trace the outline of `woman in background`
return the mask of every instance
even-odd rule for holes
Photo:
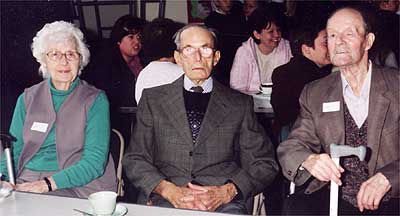
[[[258,8],[252,12],[248,20],[251,33],[251,37],[237,50],[230,74],[230,84],[231,88],[244,92],[252,92],[259,91],[260,85],[263,83],[270,83],[273,70],[279,66],[287,63],[292,56],[290,48],[289,41],[283,39],[280,27],[280,21],[277,14],[262,8]]]

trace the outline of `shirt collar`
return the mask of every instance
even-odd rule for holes
[[[361,94],[360,97],[364,97],[363,98],[368,96],[370,87],[371,80],[372,62],[370,61],[367,63],[369,64],[366,78],[365,79],[361,90]],[[352,90],[344,76],[344,75],[341,74],[342,88],[342,94],[345,95],[347,91],[353,95],[354,95],[353,91]]]
[[[202,85],[200,85],[203,89],[204,91],[201,93],[208,93],[212,91],[213,87],[213,80],[211,76],[203,82]],[[193,90],[190,90],[191,87],[196,86],[185,74],[184,77],[184,89],[188,91],[193,92]]]

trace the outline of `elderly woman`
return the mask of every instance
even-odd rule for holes
[[[278,15],[272,11],[268,11],[263,8],[258,8],[252,12],[249,18],[249,24],[251,32],[251,37],[238,49],[231,69],[230,78],[230,84],[231,88],[244,92],[253,92],[258,91],[261,84],[264,83],[270,83],[273,70],[279,66],[287,63],[292,56],[288,41],[282,38]]]
[[[72,24],[64,21],[57,21],[44,26],[33,39],[32,48],[33,55],[40,64],[39,72],[45,80],[38,84],[26,89],[24,93],[18,98],[9,132],[17,139],[13,146],[13,153],[16,181],[15,190],[75,197],[85,197],[94,192],[102,190],[108,190],[115,191],[117,185],[113,161],[109,153],[109,139],[110,135],[109,118],[109,105],[106,95],[101,91],[83,81],[78,77],[84,67],[88,64],[90,53],[84,41],[82,32]],[[2,157],[0,172],[4,174],[7,173],[4,157]]]

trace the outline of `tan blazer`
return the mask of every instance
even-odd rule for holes
[[[300,99],[301,110],[299,115],[287,140],[281,143],[277,150],[277,156],[282,167],[283,173],[288,179],[298,185],[304,184],[312,175],[307,171],[298,171],[299,166],[311,153],[320,153],[325,152],[329,154],[329,146],[331,143],[344,144],[345,138],[342,87],[340,72],[335,72],[329,76],[311,83],[303,89]],[[367,159],[370,177],[378,172],[382,172],[390,181],[392,188],[390,192],[393,197],[399,197],[399,121],[399,88],[400,80],[398,71],[373,65],[372,72],[369,103],[367,145],[371,152],[370,157],[367,153]],[[340,101],[340,111],[334,112],[322,112],[322,103]],[[314,179],[307,188],[305,193],[312,193],[322,187],[327,183]]]

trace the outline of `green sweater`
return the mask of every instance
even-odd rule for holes
[[[58,189],[73,188],[83,186],[95,179],[103,175],[108,158],[110,133],[109,110],[109,104],[105,94],[102,91],[96,98],[87,114],[85,134],[85,141],[81,159],[75,164],[63,170],[59,169],[56,150],[56,125],[54,124],[44,142],[39,150],[26,165],[24,168],[35,171],[56,171],[52,176],[54,179]],[[19,97],[14,112],[12,122],[10,128],[10,133],[18,140],[13,143],[13,147],[14,167],[17,167],[18,159],[23,147],[24,143],[22,135],[25,120],[26,110],[23,93]],[[65,100],[77,85],[79,78],[77,78],[67,91],[58,90],[53,87],[50,79],[48,80],[52,97],[53,104],[56,114]],[[7,176],[7,171],[4,154],[0,166],[0,172]]]

